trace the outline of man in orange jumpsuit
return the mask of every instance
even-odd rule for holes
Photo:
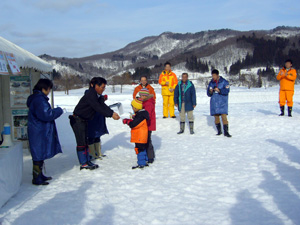
[[[292,117],[293,98],[294,92],[294,87],[295,81],[297,77],[297,73],[295,69],[293,68],[292,67],[292,59],[291,61],[290,59],[285,61],[285,67],[280,70],[277,76],[277,80],[281,81],[280,82],[279,102],[280,106],[281,114],[278,116],[284,116],[284,111],[285,105],[287,102],[288,110],[288,117]]]
[[[178,80],[176,74],[172,72],[171,67],[171,63],[167,62],[165,64],[164,63],[165,69],[161,74],[159,78],[159,83],[162,87],[162,91],[161,92],[163,99],[163,118],[167,118],[170,115],[171,118],[176,118],[175,114],[174,103],[174,90],[178,83]]]

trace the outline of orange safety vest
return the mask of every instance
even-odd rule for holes
[[[174,90],[172,93],[170,90],[171,88],[175,89],[176,85],[178,84],[178,80],[176,74],[171,71],[168,72],[164,70],[161,74],[159,78],[159,83],[162,87],[162,89],[161,94],[164,95],[171,96],[169,95],[174,95]],[[169,82],[168,86],[167,84],[166,86],[166,82]]]
[[[294,91],[294,87],[295,81],[297,77],[297,73],[295,69],[292,68],[288,71],[284,68],[280,70],[277,76],[277,80],[280,80],[280,90],[283,91]]]
[[[139,143],[146,144],[148,141],[148,129],[147,120],[145,119],[135,127],[131,129],[131,142],[134,143]]]

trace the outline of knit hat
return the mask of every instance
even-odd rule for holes
[[[131,103],[132,106],[137,109],[141,110],[143,108],[143,104],[142,106],[143,102],[142,101],[136,98],[137,99],[134,99]]]
[[[140,96],[149,96],[149,90],[146,88],[142,88],[139,93]]]

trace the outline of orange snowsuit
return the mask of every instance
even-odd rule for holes
[[[280,106],[283,106],[287,103],[288,106],[291,107],[293,106],[293,102],[294,88],[295,81],[297,77],[297,73],[295,69],[291,68],[290,70],[287,70],[284,68],[280,70],[277,76],[277,80],[281,81],[280,82],[279,102]]]
[[[134,126],[131,130],[131,142],[133,143],[137,143],[146,144],[148,141],[148,129],[147,120],[145,119],[135,127]]]
[[[138,85],[134,90],[133,95],[133,99],[135,99],[137,94],[138,94],[143,87],[142,84]],[[153,97],[155,101],[156,99],[156,94],[153,87],[151,85],[147,84],[145,88],[147,88],[149,90],[149,94],[153,94],[155,96]]]
[[[159,78],[159,83],[162,87],[162,91],[161,92],[163,99],[163,115],[164,117],[168,117],[169,116],[168,114],[170,113],[170,117],[171,117],[175,116],[174,101],[174,92],[175,88],[178,83],[178,80],[176,74],[171,71],[168,72],[164,70],[161,74]],[[169,90],[172,89],[173,89],[173,91]],[[169,82],[168,83],[168,84],[165,83]]]

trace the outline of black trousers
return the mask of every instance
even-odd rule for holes
[[[146,147],[148,159],[151,160],[155,158],[155,154],[154,149],[152,142],[152,136],[151,138],[152,134],[152,131],[148,131],[148,136],[147,149]]]
[[[81,149],[85,150],[86,146],[88,145],[87,138],[87,121],[84,120],[78,117],[70,116],[69,117],[71,126],[75,135],[76,142],[77,144],[77,150],[81,150]]]
[[[100,138],[101,137],[96,137],[98,138],[87,138],[88,142],[88,145],[93,145],[91,144],[99,143],[101,141]]]

